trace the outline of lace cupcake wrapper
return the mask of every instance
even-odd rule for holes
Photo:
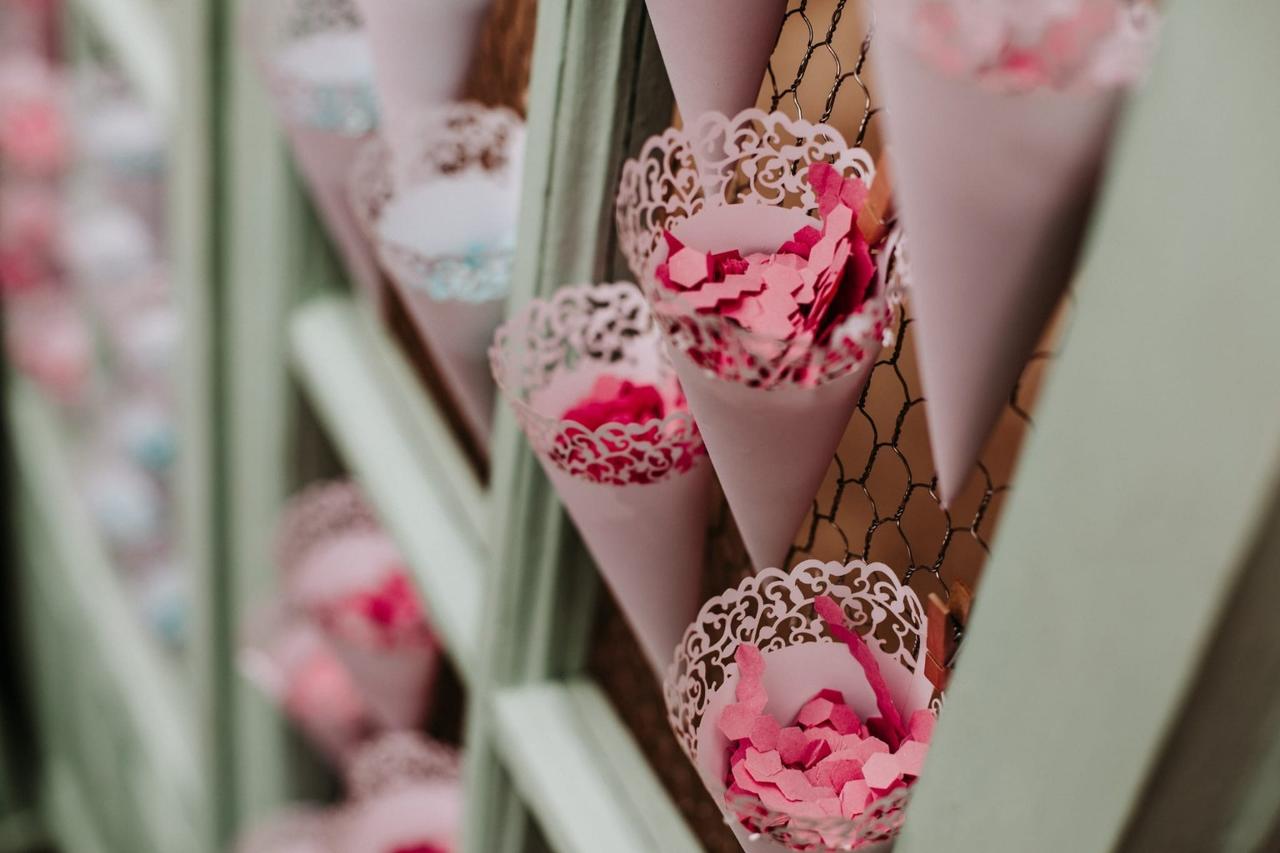
[[[668,720],[684,752],[698,770],[709,792],[726,812],[726,819],[746,851],[860,849],[891,837],[900,826],[907,793],[902,789],[875,803],[857,820],[799,817],[770,809],[754,798],[725,800],[729,742],[717,727],[723,710],[734,702],[739,670],[735,658],[740,644],[757,645],[765,660],[764,681],[769,697],[768,712],[781,721],[794,719],[801,706],[822,689],[839,689],[861,717],[876,715],[876,701],[863,673],[814,609],[815,598],[830,595],[866,642],[887,683],[895,705],[905,715],[931,706],[934,688],[925,675],[926,612],[917,595],[884,564],[803,562],[789,572],[770,568],[706,602],[685,633],[663,684]]]

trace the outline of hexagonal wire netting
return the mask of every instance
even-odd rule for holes
[[[805,559],[881,561],[895,569],[924,598],[936,592],[946,600],[957,581],[973,589],[985,562],[1001,508],[1009,493],[1014,464],[1050,352],[1046,345],[1030,361],[968,485],[948,509],[938,499],[913,340],[915,329],[908,304],[900,309],[894,344],[882,353],[810,514],[789,554],[788,566]],[[834,125],[851,144],[862,145],[879,159],[882,152],[874,78],[868,61],[875,39],[867,0],[792,0],[763,88],[759,105]],[[708,851],[738,851],[715,805],[669,735],[661,699],[656,696],[633,639],[608,601],[592,653],[591,669],[645,749],[655,769]],[[750,565],[723,500],[711,535],[710,554],[703,582],[706,597],[720,593],[750,573]],[[1054,340],[1060,320],[1045,338]]]
[[[935,592],[946,598],[954,581],[973,587],[985,562],[997,519],[1008,492],[1018,449],[1030,421],[1030,410],[1050,353],[1047,345],[1031,360],[963,494],[946,509],[939,499],[925,420],[925,409],[912,341],[915,329],[908,304],[900,309],[895,341],[881,355],[809,517],[790,553],[788,565],[808,558],[881,561],[897,570],[923,597]],[[879,160],[883,150],[876,118],[879,112],[869,58],[874,45],[874,26],[866,0],[792,0],[766,79],[763,100],[773,109],[836,126],[850,143],[864,146]],[[722,511],[716,531],[715,573],[722,587],[749,570],[727,512]]]

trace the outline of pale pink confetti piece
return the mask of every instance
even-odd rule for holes
[[[688,248],[683,248],[670,257],[668,264],[668,275],[672,282],[686,289],[696,287],[708,279],[710,272],[708,256],[704,253]]]
[[[749,738],[760,712],[746,702],[727,706],[718,720],[718,728],[725,737],[731,741],[744,740]]]
[[[799,728],[793,726],[781,728],[777,739],[776,746],[784,763],[793,765],[801,762],[811,742]]]
[[[929,748],[928,744],[917,741],[907,741],[900,746],[896,754],[899,768],[904,775],[917,776],[921,774]]]
[[[765,284],[770,288],[776,288],[791,296],[804,288],[804,279],[798,271],[781,263],[771,263],[764,267],[762,277]]]
[[[840,797],[841,811],[845,817],[853,818],[862,814],[873,799],[873,794],[868,784],[864,780],[854,779],[845,783],[840,790]]]
[[[862,727],[861,721],[857,715],[848,705],[838,704],[832,707],[829,718],[831,726],[842,735],[854,734],[860,731]]]
[[[818,801],[817,805],[823,816],[830,817],[839,817],[843,816],[841,799],[832,797],[834,798],[826,798]]]
[[[912,740],[926,743],[930,743],[937,718],[931,710],[923,709],[912,714],[909,724],[910,736]]]
[[[752,776],[746,766],[745,761],[741,761],[731,765],[730,769],[732,778],[735,785],[750,793],[759,795],[766,791],[775,788],[772,785],[760,782]]]
[[[793,800],[774,790],[773,792],[761,792],[760,796],[761,802],[769,808],[786,814],[789,818],[821,818],[825,816],[818,800]]]
[[[824,786],[818,787],[810,784],[801,770],[786,768],[769,778],[770,782],[776,785],[781,792],[790,799],[800,801],[812,801],[825,796],[835,796],[834,789]]]
[[[805,738],[810,741],[819,740],[827,743],[834,749],[838,749],[842,747],[844,736],[830,728],[825,726],[816,726],[804,730]]]
[[[776,750],[781,729],[780,725],[773,717],[763,714],[756,719],[749,736],[752,746],[759,750]]]
[[[849,750],[853,757],[864,762],[868,760],[873,756],[879,754],[886,754],[890,752],[889,746],[883,741],[874,737],[868,737],[862,739],[860,743]]]
[[[889,746],[896,746],[905,731],[901,716],[893,700],[887,684],[875,658],[865,641],[858,633],[847,627],[842,609],[831,597],[823,595],[815,599],[814,606],[834,637],[847,645],[852,655],[860,665],[875,695],[878,708],[895,739]]]
[[[817,726],[829,720],[834,704],[831,700],[820,696],[810,700],[801,709],[795,720],[800,724],[807,727]]]
[[[740,644],[735,653],[735,660],[739,667],[739,679],[735,692],[737,700],[754,708],[758,714],[767,706],[768,697],[763,684],[764,660],[758,648],[749,644]]]
[[[784,768],[781,760],[776,750],[762,751],[752,748],[748,748],[742,763],[752,778],[759,782],[772,781],[772,777],[782,772]]]
[[[861,762],[849,760],[830,762],[829,775],[829,784],[833,789],[840,791],[850,781],[863,778],[863,768]]]
[[[902,772],[897,758],[891,753],[877,753],[869,758],[862,767],[863,777],[871,788],[878,790],[886,789],[901,778]]]

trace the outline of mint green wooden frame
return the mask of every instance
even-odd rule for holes
[[[59,510],[68,493],[64,457],[41,400],[18,379],[11,396],[29,574],[26,609],[43,615],[31,633],[39,671],[35,696],[47,726],[44,813],[68,849],[115,851],[221,851],[239,826],[299,792],[279,718],[234,675],[235,625],[273,581],[267,561],[272,519],[294,484],[285,460],[300,421],[288,402],[297,387],[403,547],[468,691],[466,850],[509,853],[536,848],[533,825],[556,851],[693,851],[699,847],[604,696],[582,669],[598,592],[591,567],[509,413],[498,412],[491,490],[481,489],[435,407],[377,321],[348,295],[294,179],[255,71],[236,37],[251,0],[177,7],[181,97],[155,69],[167,50],[140,0],[80,0],[145,92],[177,110],[176,254],[189,325],[185,516],[206,604],[185,700],[180,679],[148,665],[126,673],[118,661],[149,658],[114,607],[92,531]],[[898,851],[1254,850],[1275,841],[1280,799],[1280,635],[1267,605],[1280,590],[1280,382],[1280,291],[1269,282],[1280,258],[1267,231],[1277,220],[1278,61],[1270,43],[1280,12],[1262,0],[1230,10],[1172,0],[1166,47],[1150,88],[1133,113],[1091,244],[1071,337],[1048,385],[928,766]],[[541,0],[530,104],[529,147],[513,306],[570,282],[603,280],[616,274],[609,208],[621,156],[670,116],[670,99],[639,0]],[[140,788],[159,798],[177,793],[188,820],[104,833],[82,778],[86,751],[64,691],[52,678],[89,646],[84,691],[134,733]]]

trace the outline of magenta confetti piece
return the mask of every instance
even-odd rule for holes
[[[862,668],[875,694],[878,708],[893,738],[891,746],[895,748],[905,735],[906,729],[877,663],[866,643],[860,635],[846,626],[844,612],[830,596],[820,596],[813,601],[815,609],[825,622],[834,637],[847,645],[852,655]]]

